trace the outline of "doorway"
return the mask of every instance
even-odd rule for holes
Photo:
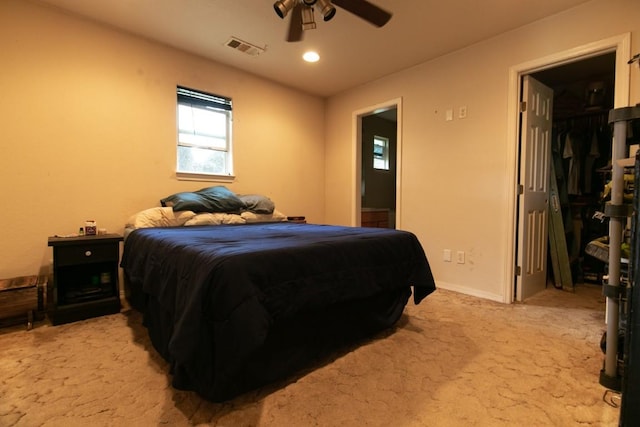
[[[355,189],[356,193],[354,199],[356,203],[354,224],[365,227],[390,228],[399,228],[400,184],[400,166],[401,140],[400,131],[401,110],[400,99],[377,105],[355,113],[356,127],[358,133],[356,139],[356,172]]]
[[[609,226],[601,214],[604,210],[602,194],[609,177],[607,168],[611,157],[611,134],[608,122],[608,111],[613,108],[613,95],[615,91],[615,51],[534,73],[530,75],[554,90],[553,137],[551,144],[551,159],[555,166],[555,173],[549,178],[556,181],[559,202],[556,209],[561,216],[561,223],[567,250],[567,261],[547,271],[548,282],[559,288],[570,288],[577,283],[587,282],[601,284],[605,269],[604,262],[584,253],[587,243],[607,235]],[[563,286],[562,276],[570,278],[567,285]]]
[[[520,121],[519,112],[522,84],[524,76],[534,76],[559,89],[556,95],[564,93],[568,86],[596,83],[602,80],[593,77],[600,72],[595,69],[605,63],[605,73],[610,78],[613,85],[611,91],[612,109],[628,105],[629,93],[629,68],[626,64],[630,50],[630,34],[619,36],[597,42],[514,67],[510,71],[510,115],[509,124],[510,140],[514,141],[512,176],[514,188],[519,188],[520,158]],[[528,294],[517,287],[522,286],[519,255],[523,253],[521,237],[518,232],[524,217],[518,209],[520,196],[513,193],[512,211],[514,220],[510,232],[511,239],[509,245],[512,249],[513,264],[507,266],[505,285],[505,303],[522,300],[516,296]],[[583,109],[590,106],[585,93],[580,93],[580,100]],[[566,106],[559,104],[553,110],[564,111]],[[546,272],[547,266],[545,261],[544,266]],[[554,96],[554,104],[558,103]]]
[[[384,111],[362,117],[361,160],[361,226],[366,227],[389,228],[395,228],[396,208],[397,124],[397,108],[393,107]]]

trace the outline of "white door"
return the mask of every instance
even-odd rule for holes
[[[516,300],[521,301],[546,288],[547,271],[548,219],[549,176],[550,169],[553,91],[529,76],[523,78],[523,94],[522,98],[525,103],[521,117],[520,177],[521,194],[519,198],[518,239],[518,261],[519,273],[516,279]]]

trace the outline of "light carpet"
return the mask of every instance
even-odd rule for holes
[[[329,359],[294,377],[241,396],[226,403],[210,403],[194,393],[172,389],[167,363],[153,350],[138,312],[129,309],[117,314],[56,326],[40,321],[30,332],[23,326],[0,328],[0,426],[185,426],[190,425],[239,426],[616,426],[619,418],[618,400],[598,383],[604,357],[598,345],[604,329],[604,300],[598,285],[578,285],[574,294],[550,288],[524,303],[507,305],[439,289],[416,307],[410,302],[396,327],[356,347],[335,354]]]

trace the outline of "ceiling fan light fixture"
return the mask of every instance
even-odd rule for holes
[[[303,30],[308,30],[317,28],[316,27],[315,21],[314,19],[313,8],[309,6],[304,6],[302,9],[302,26]]]
[[[318,62],[320,58],[319,54],[317,52],[313,51],[308,51],[303,54],[303,60],[310,63]]]
[[[323,18],[325,22],[330,20],[335,16],[336,10],[336,9],[331,2],[332,1],[326,0],[317,0],[317,2],[318,6],[319,4],[320,12],[323,16]]]
[[[273,6],[276,13],[280,18],[284,19],[288,12],[292,10],[298,2],[298,0],[277,0]]]
[[[317,4],[325,22],[331,20],[335,15],[338,7],[343,9],[375,26],[380,27],[384,26],[391,18],[392,14],[384,10],[367,0],[277,0],[273,5],[278,17],[283,18],[287,15],[289,11],[293,11],[292,13],[286,38],[287,42],[298,42],[302,40],[304,30],[314,29],[316,26],[314,19],[314,9]]]

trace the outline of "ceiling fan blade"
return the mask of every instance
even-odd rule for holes
[[[378,27],[382,27],[389,21],[392,16],[392,14],[365,0],[332,0],[332,3],[365,20]]]
[[[298,3],[291,12],[289,27],[287,37],[287,42],[294,42],[301,41],[303,37],[302,18],[302,3]]]

